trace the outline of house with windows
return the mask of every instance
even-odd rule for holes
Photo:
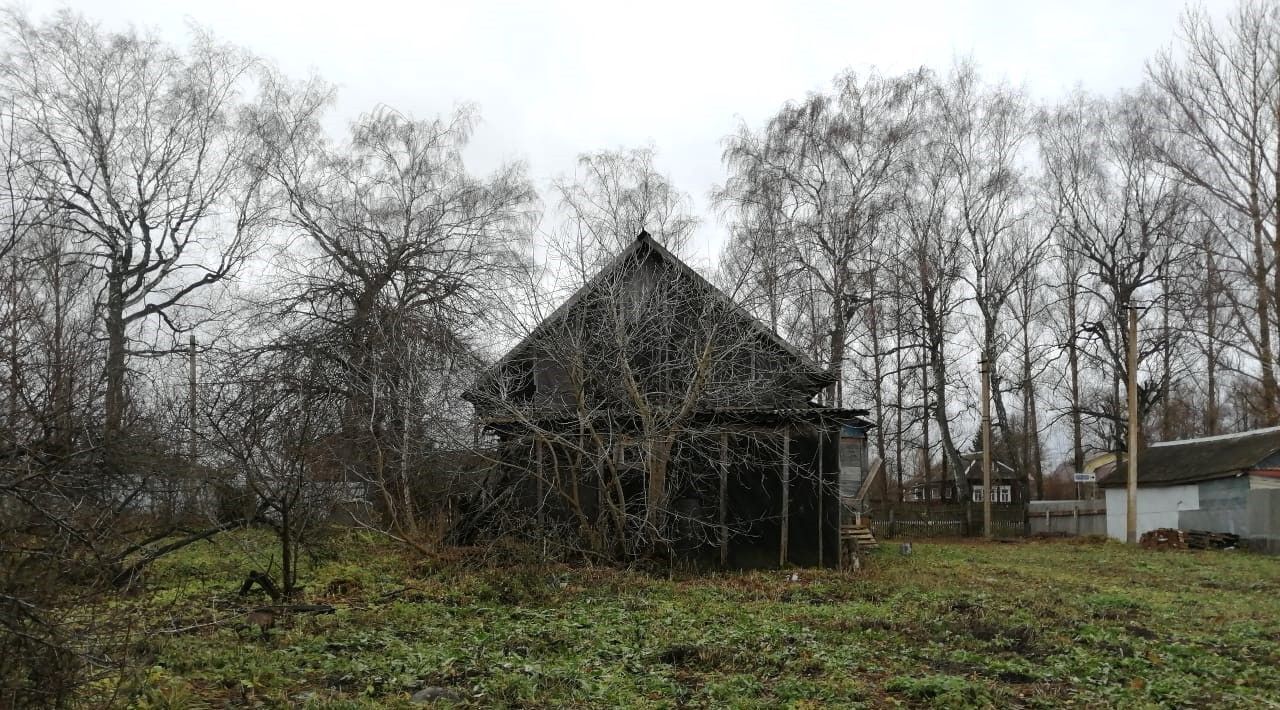
[[[1025,481],[1012,467],[998,460],[992,460],[992,504],[1015,507],[1023,505],[1026,490]],[[965,498],[958,493],[955,481],[950,478],[917,483],[908,488],[904,497],[909,503],[965,503]],[[973,452],[960,455],[967,462],[964,472],[966,485],[969,490],[968,501],[974,503],[983,503],[984,497],[981,452]]]
[[[867,411],[829,404],[836,377],[749,313],[646,233],[642,233],[489,369],[463,396],[474,405],[480,427],[496,449],[494,483],[517,528],[559,531],[557,539],[612,556],[656,554],[733,568],[838,564],[841,520],[847,517],[845,501],[858,492],[867,468]]]

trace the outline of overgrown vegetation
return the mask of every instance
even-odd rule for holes
[[[1280,694],[1280,560],[1241,553],[1149,552],[1109,543],[1028,542],[1023,544],[927,543],[905,558],[893,548],[880,551],[859,574],[798,569],[799,582],[778,571],[716,575],[660,575],[613,569],[518,563],[522,550],[478,560],[461,553],[426,561],[387,546],[385,539],[353,535],[336,539],[316,558],[304,561],[307,601],[333,604],[336,614],[281,616],[264,632],[247,622],[243,610],[256,602],[236,597],[247,551],[270,542],[264,534],[237,532],[157,562],[145,593],[120,603],[138,629],[163,627],[159,633],[138,634],[133,650],[145,671],[129,678],[144,708],[233,706],[335,708],[410,707],[412,693],[427,686],[456,690],[461,706],[845,706],[1012,707],[1103,706],[1264,707]]]

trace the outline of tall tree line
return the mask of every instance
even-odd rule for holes
[[[1138,378],[1144,442],[1280,424],[1280,398],[1275,375],[1280,211],[1280,11],[1274,3],[1246,1],[1219,24],[1200,9],[1187,10],[1172,48],[1150,59],[1144,84],[1108,97],[1077,89],[1058,101],[1038,105],[1017,87],[984,79],[972,61],[960,61],[944,73],[924,69],[896,76],[845,72],[826,90],[786,104],[762,126],[743,126],[725,142],[726,183],[714,193],[730,232],[720,268],[747,284],[744,301],[756,314],[842,376],[829,397],[844,404],[870,407],[881,428],[873,435],[874,450],[888,465],[884,486],[931,475],[950,477],[964,490],[960,455],[977,425],[977,374],[983,361],[991,371],[996,456],[1034,478],[1034,495],[1044,495],[1046,471],[1065,462],[1078,471],[1089,453],[1123,449],[1128,421],[1124,410],[1128,312],[1139,311]]]

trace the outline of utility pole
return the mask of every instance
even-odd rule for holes
[[[988,539],[993,538],[992,515],[991,462],[991,430],[990,407],[990,364],[985,359],[980,362],[981,374],[981,411],[983,506],[983,524],[984,536]]]
[[[1127,498],[1126,543],[1137,544],[1137,478],[1138,430],[1141,424],[1138,415],[1137,380],[1137,312],[1131,301],[1128,307],[1128,333],[1127,364],[1128,370],[1127,393],[1128,397],[1127,460]]]
[[[193,477],[197,454],[197,383],[196,338],[193,333],[189,337],[189,380],[188,385],[189,463],[192,468]]]

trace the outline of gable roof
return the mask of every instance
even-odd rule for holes
[[[992,458],[992,480],[1018,480],[1017,470],[1003,462]],[[974,456],[964,470],[966,479],[976,479],[980,481],[982,477],[982,464],[980,452],[975,452]],[[968,458],[968,455],[962,455],[962,458]]]
[[[680,275],[690,280],[752,326],[757,333],[795,359],[797,363],[816,384],[826,385],[835,382],[835,376],[815,363],[806,355],[745,310],[723,291],[711,283],[660,244],[646,231],[642,230],[630,244],[548,316],[540,322],[504,356],[482,374],[470,391],[479,387],[497,374],[505,366],[516,359],[552,325],[565,319],[577,304],[617,273],[643,262],[636,255],[645,250],[676,268]]]
[[[1177,485],[1230,477],[1255,466],[1280,450],[1280,426],[1232,434],[1156,443],[1146,448],[1138,455],[1138,486]],[[1099,486],[1125,486],[1127,479],[1127,459],[1122,455],[1117,458],[1115,466],[1099,480]]]

